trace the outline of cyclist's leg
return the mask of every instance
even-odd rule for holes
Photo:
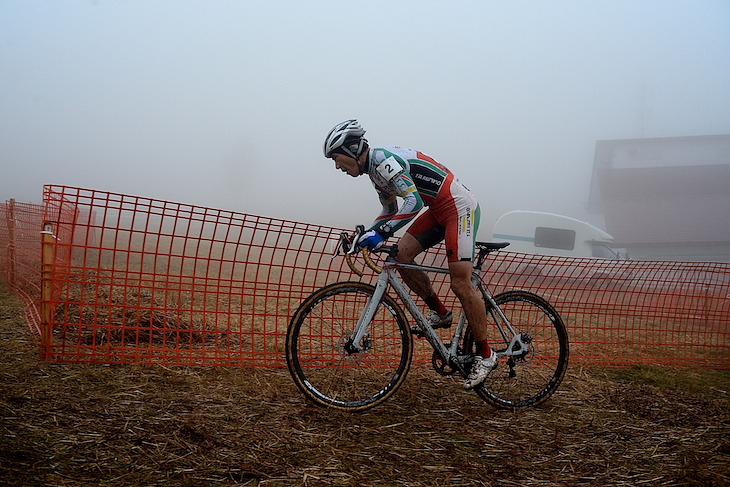
[[[455,261],[449,263],[450,276],[451,280],[451,288],[461,303],[474,336],[477,342],[482,342],[488,337],[486,310],[481,296],[471,281],[471,277],[473,269],[473,263],[470,261]],[[482,353],[486,352],[488,357],[489,350],[483,348]]]
[[[398,253],[396,260],[405,264],[413,263],[413,259],[427,248],[443,240],[442,230],[428,209],[427,211],[417,218],[398,242]],[[414,269],[399,269],[403,282],[424,301],[434,294],[433,287],[430,280],[425,272]]]
[[[478,203],[472,194],[461,185],[452,185],[451,189],[453,197],[451,201],[441,207],[438,214],[440,223],[445,229],[445,240],[451,280],[451,288],[461,303],[474,337],[480,345],[482,356],[489,357],[492,352],[486,340],[488,335],[486,310],[481,296],[471,281],[475,243],[480,217],[480,209]]]
[[[469,325],[470,331],[477,345],[476,352],[480,356],[471,369],[463,385],[467,389],[471,389],[481,384],[497,365],[497,357],[488,342],[487,314],[481,295],[477,290],[472,282],[473,260],[475,245],[475,239],[479,221],[479,207],[475,199],[467,191],[459,198],[455,198],[454,211],[445,212],[445,220],[441,222],[445,227],[447,251],[451,281],[451,288],[461,303]],[[458,214],[454,219],[454,212]]]

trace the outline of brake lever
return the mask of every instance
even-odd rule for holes
[[[349,250],[348,246],[349,237],[346,232],[341,232],[336,246],[333,254],[332,259],[336,258],[340,255],[341,251],[345,253]]]
[[[339,241],[332,256],[333,259],[339,256],[341,252],[347,255],[351,255],[356,254],[359,250],[356,243],[364,231],[364,227],[361,225],[357,225],[355,234],[351,236],[346,232],[340,232]]]
[[[350,247],[346,254],[351,255],[356,254],[359,250],[357,246],[357,243],[362,235],[365,231],[364,226],[359,224],[356,228],[355,234],[352,236],[352,240],[349,240],[351,236],[347,235],[348,239],[348,244]],[[344,232],[343,231],[343,235],[346,235]]]

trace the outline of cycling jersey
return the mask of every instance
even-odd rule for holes
[[[421,152],[395,146],[370,149],[364,170],[369,176],[379,196],[383,209],[370,228],[388,237],[413,220],[424,206],[428,207],[427,211],[416,220],[408,230],[421,244],[424,248],[428,248],[446,239],[448,261],[473,260],[475,238],[479,222],[479,206],[477,200],[467,188],[462,185],[446,167]],[[397,198],[401,197],[404,203],[399,207]]]

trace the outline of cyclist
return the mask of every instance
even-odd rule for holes
[[[364,136],[365,132],[357,120],[351,119],[338,124],[329,132],[324,143],[324,156],[334,160],[336,168],[354,177],[367,173],[376,190],[383,210],[356,244],[362,248],[377,249],[397,231],[413,220],[424,206],[428,209],[417,218],[398,242],[397,262],[412,263],[415,257],[427,249],[445,240],[452,290],[460,301],[479,346],[477,360],[463,386],[468,390],[482,383],[497,364],[496,354],[488,345],[485,307],[480,295],[471,282],[476,235],[480,213],[478,202],[472,193],[444,166],[421,152],[394,146],[370,148]],[[428,306],[431,312],[426,319],[433,328],[447,328],[451,326],[453,314],[443,304],[434,291],[426,272],[410,269],[399,269],[403,280]],[[398,197],[403,201],[399,208]]]

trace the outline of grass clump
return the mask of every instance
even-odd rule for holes
[[[510,412],[492,409],[475,394],[463,391],[459,380],[437,375],[426,366],[416,366],[393,399],[370,411],[353,414],[319,408],[305,401],[284,368],[174,367],[41,363],[36,340],[23,320],[22,308],[0,289],[0,484],[12,486],[286,486],[363,486],[386,485],[419,486],[608,486],[641,485],[686,486],[728,485],[730,477],[730,402],[727,397],[728,371],[651,369],[570,369],[557,393],[541,407]]]

